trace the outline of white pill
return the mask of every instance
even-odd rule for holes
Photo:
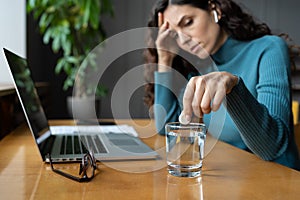
[[[182,112],[179,117],[179,122],[182,124],[188,124],[191,122],[189,121],[188,121],[186,117]]]

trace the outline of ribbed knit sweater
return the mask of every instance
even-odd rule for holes
[[[212,57],[219,71],[226,71],[239,77],[239,82],[227,96],[225,102],[222,106],[226,109],[225,121],[219,139],[242,149],[252,152],[264,160],[273,161],[295,169],[300,170],[300,163],[297,148],[294,140],[293,119],[291,108],[290,75],[290,65],[287,45],[280,37],[274,36],[265,36],[254,40],[245,42],[236,40],[230,37],[227,40],[223,45]],[[164,124],[173,121],[178,121],[178,117],[181,113],[182,97],[178,99],[172,92],[173,82],[173,76],[172,72],[167,72],[163,73],[155,72],[155,100],[154,111],[157,130],[160,134],[164,134]],[[204,115],[204,121],[206,125],[218,126],[218,124],[209,124],[217,122],[211,120],[211,114]]]

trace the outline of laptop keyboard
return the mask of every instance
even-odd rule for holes
[[[107,151],[99,137],[95,135],[79,136],[75,135],[73,136],[69,135],[71,136],[63,136],[62,141],[62,143],[60,151],[61,154],[82,154],[88,152],[87,146],[88,147],[95,153],[107,153]]]

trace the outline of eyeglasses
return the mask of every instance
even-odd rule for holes
[[[80,177],[74,176],[58,169],[55,169],[52,162],[51,156],[52,155],[48,154],[48,158],[51,166],[52,171],[65,177],[75,181],[82,182],[88,182],[92,180],[94,176],[95,172],[95,171],[97,168],[96,160],[92,152],[88,152],[83,156],[82,161],[80,164],[79,172],[79,176],[82,176]]]

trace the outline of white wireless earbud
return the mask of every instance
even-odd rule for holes
[[[216,10],[213,10],[213,14],[215,23],[218,23],[219,19],[218,20],[218,15]]]

